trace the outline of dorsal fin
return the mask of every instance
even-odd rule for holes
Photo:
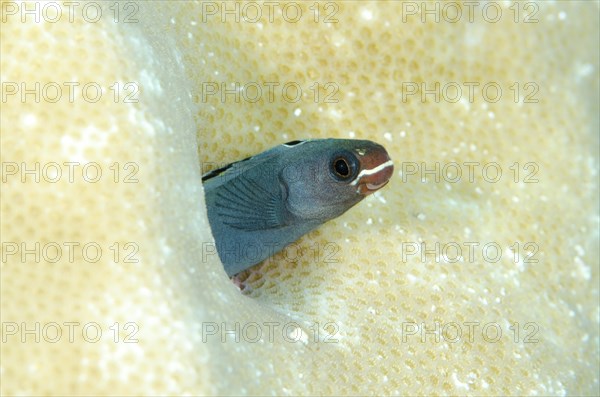
[[[308,142],[308,140],[293,140],[295,141],[290,141],[283,144],[283,145],[287,147],[291,147],[296,146],[302,144],[306,142]]]
[[[212,170],[202,175],[202,182],[205,182],[211,179],[224,173],[235,165],[239,163],[242,163],[249,160],[253,158],[253,156],[251,156],[244,159],[240,160],[236,162],[230,163],[224,166],[217,169]]]
[[[202,181],[206,192],[207,192],[220,186],[240,175],[247,172],[255,167],[259,167],[266,162],[274,158],[287,148],[282,145],[280,145],[254,156],[251,156],[235,162],[226,165],[218,169],[213,170],[206,173],[202,176]]]
[[[311,141],[310,138],[306,140],[299,140],[290,142],[276,146],[266,151],[226,165],[220,168],[208,172],[202,175],[202,181],[205,187],[205,191],[208,191],[224,184],[237,176],[274,158],[282,154],[288,150],[296,150],[296,148],[304,143]]]

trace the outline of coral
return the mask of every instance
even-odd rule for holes
[[[94,4],[77,6],[70,21],[67,6],[58,2],[63,17],[54,23],[50,4],[2,2],[1,51],[2,105],[2,268],[2,395],[153,395],[176,394],[381,395],[402,394],[545,395],[598,393],[598,250],[598,2],[491,2],[474,7],[471,23],[465,3],[355,1],[286,3],[156,2],[102,3],[96,22]],[[396,173],[387,187],[245,274],[243,293],[227,278],[213,250],[200,177],[204,170],[263,151],[277,143],[309,137],[357,137],[383,143],[395,162]],[[39,24],[31,13],[22,18],[22,7],[39,7]],[[416,12],[425,3],[430,13]]]

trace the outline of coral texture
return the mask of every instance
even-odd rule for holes
[[[1,32],[2,126],[1,394],[6,395],[162,395],[169,394],[386,395],[395,394],[552,395],[598,394],[599,353],[598,264],[598,2],[476,2],[331,2],[261,3],[152,1],[83,3],[73,9],[56,2],[61,19],[49,3],[3,3]],[[384,189],[244,275],[242,292],[227,278],[214,251],[203,198],[201,172],[293,139],[332,137],[371,139],[385,145],[398,171]]]

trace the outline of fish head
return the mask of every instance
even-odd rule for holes
[[[376,143],[365,140],[324,139],[307,141],[292,148],[294,152],[285,161],[280,179],[281,183],[285,186],[286,202],[289,211],[298,218],[325,221],[339,216],[368,195],[373,193],[386,185],[393,174],[393,163],[384,147]]]

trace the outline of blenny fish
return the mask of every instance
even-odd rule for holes
[[[256,155],[209,172],[202,176],[209,221],[216,244],[216,249],[227,274],[232,276],[262,261],[322,224],[341,215],[364,198],[387,184],[393,173],[393,164],[386,150],[380,145],[367,140],[327,139],[314,139],[288,142]]]

